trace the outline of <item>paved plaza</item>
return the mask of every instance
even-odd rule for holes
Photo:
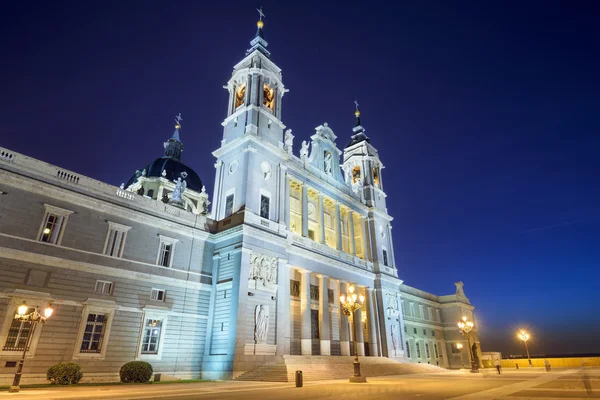
[[[301,388],[296,388],[293,383],[264,383],[231,381],[179,384],[117,386],[89,386],[35,389],[24,389],[18,394],[0,393],[0,399],[40,400],[77,399],[129,399],[253,399],[268,400],[291,399],[358,399],[362,400],[379,399],[416,399],[489,400],[493,399],[512,400],[534,399],[538,400],[563,399],[579,399],[600,398],[600,368],[589,368],[567,369],[546,372],[540,368],[507,370],[501,375],[497,375],[491,370],[485,370],[479,374],[472,374],[467,371],[451,371],[442,373],[369,378],[368,384],[351,384],[343,380],[324,381],[308,383]],[[586,382],[590,390],[586,391]]]

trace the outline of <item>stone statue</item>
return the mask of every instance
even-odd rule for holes
[[[121,182],[120,189],[124,189],[125,187],[125,185],[126,184],[122,183]]]
[[[267,340],[268,324],[269,314],[269,310],[268,305],[261,305],[256,305],[255,312],[255,324],[254,339],[256,344],[266,344]]]
[[[175,187],[173,193],[171,197],[171,202],[174,203],[182,203],[182,196],[187,186],[187,182],[180,177],[178,179],[174,181],[175,183]]]
[[[293,143],[294,135],[292,135],[292,131],[293,130],[289,129],[285,131],[284,145],[285,143],[285,149],[290,156],[292,153],[293,147]]]
[[[326,174],[331,175],[332,173],[332,156],[330,152],[328,151],[326,151],[324,157],[324,170]]]
[[[142,176],[146,176],[147,174],[146,168],[145,170],[144,168],[141,174]]]
[[[204,215],[208,214],[208,206],[210,205],[210,201],[208,199],[208,194],[206,193],[206,189],[203,185],[200,195],[199,209],[200,213]]]
[[[300,152],[300,156],[301,160],[305,160],[307,158],[308,154],[308,149],[309,145],[305,140],[304,142],[303,140],[302,145]]]

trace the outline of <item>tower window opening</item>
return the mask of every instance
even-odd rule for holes
[[[235,93],[235,109],[245,104],[245,98],[246,86],[245,84],[241,84],[237,86]]]
[[[352,170],[352,177],[353,183],[361,182],[360,181],[361,179],[361,175],[360,166],[355,166]]]
[[[264,83],[263,88],[263,105],[270,109],[272,112],[274,109],[274,88],[273,88],[266,83]]]

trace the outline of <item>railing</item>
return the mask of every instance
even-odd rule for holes
[[[68,182],[75,183],[75,184],[79,183],[80,177],[71,173],[60,170],[57,170],[56,174],[57,178],[68,181]]]
[[[12,153],[9,152],[5,150],[0,150],[0,160],[11,162],[12,162],[15,160],[16,156]]]
[[[4,351],[18,351],[20,352],[24,351],[25,347],[26,346],[5,346],[1,349]],[[29,348],[28,349],[29,351]]]

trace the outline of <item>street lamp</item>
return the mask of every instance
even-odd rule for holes
[[[533,367],[532,363],[528,349],[527,342],[529,340],[530,336],[526,331],[522,330],[521,330],[518,335],[519,339],[523,341],[524,342],[527,354],[529,366],[532,367]]]
[[[17,307],[17,312],[12,319],[23,322],[30,323],[30,332],[25,342],[22,356],[19,362],[17,370],[14,377],[12,385],[9,389],[9,392],[19,392],[20,388],[20,382],[24,363],[27,351],[30,345],[32,337],[33,337],[37,323],[41,323],[44,324],[48,318],[50,318],[54,310],[52,306],[48,305],[43,311],[43,315],[40,311],[38,307],[34,307],[33,311],[29,312],[30,308],[24,301],[20,306]]]
[[[344,315],[348,316],[352,315],[354,338],[354,350],[355,358],[353,363],[354,369],[354,375],[348,380],[355,383],[362,382],[366,382],[366,377],[362,377],[360,371],[360,363],[358,359],[356,331],[356,321],[355,312],[363,306],[365,298],[363,295],[358,295],[353,291],[355,290],[353,286],[348,286],[348,293],[340,295],[340,301]]]
[[[462,343],[458,343],[457,342],[456,347],[459,351],[461,362],[461,368],[464,368],[464,364],[463,360],[462,353],[463,344]]]
[[[479,368],[478,364],[475,359],[475,355],[471,346],[470,335],[471,337],[471,332],[474,327],[474,323],[472,321],[468,320],[466,316],[463,316],[461,321],[457,323],[459,330],[462,335],[467,337],[468,344],[469,348],[469,351],[471,355],[471,373],[475,373],[479,372]]]

